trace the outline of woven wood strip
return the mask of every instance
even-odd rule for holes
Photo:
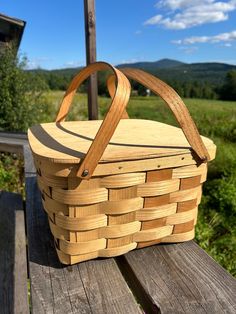
[[[172,179],[173,175],[172,172],[174,171],[171,169],[162,169],[164,170],[160,170],[148,171],[147,173],[147,177],[146,182],[155,182],[159,181],[168,180]]]
[[[130,199],[134,198],[141,195],[138,194],[137,191],[138,186],[135,185],[135,186],[123,188],[115,189],[109,189],[109,201],[114,201]]]
[[[187,178],[196,176],[205,174],[207,171],[207,164],[204,164],[204,163],[198,166],[196,165],[193,165],[181,167],[174,168],[173,171],[172,177],[175,178]]]
[[[188,211],[177,213],[174,214],[167,217],[166,222],[166,223],[171,225],[180,224],[187,222],[191,220],[195,217],[195,215],[197,208],[195,208],[193,209]]]
[[[174,167],[178,167],[190,165],[196,165],[197,163],[192,154],[181,154],[176,156],[168,156],[155,158],[151,158],[140,160],[116,162],[111,162],[98,164],[94,172],[94,176],[92,177],[120,174],[138,172],[146,171],[151,170],[159,170]],[[48,160],[44,159],[39,160],[38,156],[34,155],[34,160],[36,169],[40,170],[42,176],[47,175],[51,175],[61,177],[67,177],[73,173],[78,169],[78,165],[70,163],[53,163]],[[215,150],[212,155],[214,159]]]
[[[163,194],[165,195],[150,197],[145,197],[144,200],[144,208],[148,208],[157,206],[166,205],[170,203],[170,194]]]
[[[186,201],[179,202],[177,206],[177,213],[187,211],[193,209],[197,207],[197,198],[193,199]]]
[[[115,248],[130,244],[131,242],[132,244],[133,236],[134,235],[128,235],[126,236],[113,239],[108,239],[107,242],[107,248]]]
[[[72,218],[65,216],[59,215],[55,215],[55,224],[61,227],[62,228],[73,231],[76,230],[81,231],[86,230],[90,230],[107,226],[107,216],[105,215],[93,215],[81,218]]]
[[[182,223],[174,226],[173,233],[174,234],[184,233],[190,231],[194,228],[194,220],[191,220],[185,223]]]
[[[168,226],[167,224],[166,226],[160,227],[155,229],[143,230],[136,233],[133,238],[136,242],[150,241],[156,239],[160,239],[165,237],[171,235],[173,230],[173,226]]]
[[[162,238],[161,242],[164,243],[168,243],[175,242],[173,243],[179,242],[183,242],[188,241],[193,239],[195,234],[195,230],[193,228],[192,230],[184,233],[174,234],[169,235],[164,238]]]
[[[170,202],[181,202],[191,200],[197,198],[201,190],[201,186],[199,186],[194,188],[186,190],[181,190],[174,192],[170,194]]]
[[[201,176],[195,176],[197,177],[185,178],[181,179],[180,182],[180,190],[186,190],[197,187],[200,185],[201,181]]]
[[[137,248],[142,248],[154,245],[161,243],[161,239],[156,239],[156,240],[141,242],[138,243]]]
[[[131,250],[135,249],[137,247],[137,243],[135,242],[134,242],[127,245],[122,246],[118,248],[107,248],[99,251],[99,257],[111,257],[115,256],[122,255],[130,251]]]
[[[170,215],[175,214],[177,209],[177,203],[171,203],[173,204],[169,204],[151,208],[146,208],[142,210],[137,211],[136,214],[136,219],[140,221],[144,221],[149,220],[166,217]]]
[[[133,186],[140,184],[145,183],[146,179],[146,172],[141,172],[143,173],[130,173],[119,175],[117,175],[107,176],[101,179],[100,182],[101,187],[110,188],[123,188]]]
[[[168,180],[156,182],[146,182],[148,183],[138,185],[137,194],[139,196],[145,197],[146,196],[156,196],[166,194],[171,192],[178,191],[179,187],[180,181],[179,179],[171,179],[173,180]]]
[[[60,250],[66,254],[72,255],[76,255],[89,253],[93,252],[106,248],[106,239],[102,238],[100,239],[98,239],[85,242],[74,243],[67,241],[63,240],[59,240],[59,246]]]
[[[136,212],[130,212],[130,213],[119,215],[109,215],[108,218],[108,225],[117,225],[124,224],[136,221],[135,216],[136,218]]]
[[[107,201],[90,205],[74,206],[74,213],[73,217],[84,217],[89,215],[104,214],[114,214],[115,215],[128,213],[139,210],[139,209],[143,208],[143,198],[139,197],[134,198],[130,199],[115,201]],[[61,213],[66,216],[70,215],[69,214],[69,206],[52,199],[48,195],[44,194],[42,200],[44,208],[48,213]]]
[[[136,234],[141,228],[141,222],[137,221],[136,221],[128,223],[117,225],[108,226],[102,229],[102,235],[107,238],[116,238],[126,236],[132,234]]]
[[[167,217],[162,217],[164,218],[152,219],[154,220],[143,221],[142,224],[141,230],[157,229],[155,228],[157,228],[166,226],[167,222],[166,224]]]
[[[84,190],[68,190],[58,189],[54,188],[56,189],[52,189],[52,198],[59,202],[61,202],[65,204],[76,205],[83,205],[90,204],[107,201],[108,199],[108,193],[107,189],[103,188],[95,189],[91,189],[90,191]]]

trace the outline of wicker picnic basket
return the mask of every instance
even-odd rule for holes
[[[38,184],[42,195],[43,206],[48,215],[50,228],[55,240],[55,245],[60,261],[65,264],[72,264],[99,257],[108,257],[120,255],[136,248],[140,248],[163,242],[183,242],[194,238],[194,227],[196,223],[198,207],[201,198],[202,184],[206,179],[207,171],[207,162],[214,159],[216,147],[211,140],[200,135],[182,100],[171,87],[155,77],[138,69],[117,69],[104,62],[97,62],[83,69],[72,81],[64,97],[55,123],[47,123],[34,126],[29,129],[28,135],[37,171]],[[64,122],[69,110],[74,94],[81,83],[93,73],[100,70],[108,70],[113,71],[107,82],[112,101],[104,121],[90,121]],[[153,121],[137,119],[129,119],[125,109],[130,96],[130,84],[128,78],[136,80],[163,98],[175,116],[181,128]]]

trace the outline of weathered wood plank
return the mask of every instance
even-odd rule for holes
[[[29,263],[31,287],[31,295],[32,313],[38,314],[45,313],[127,313],[127,308],[129,313],[141,313],[141,310],[120,271],[114,259],[99,260],[87,262],[72,266],[64,266],[59,263],[54,247],[52,237],[50,234],[46,215],[43,210],[37,185],[33,167],[26,167],[26,199],[27,221],[29,256]],[[24,148],[29,157],[25,156],[27,166],[27,158],[31,158],[28,149]]]
[[[22,155],[23,151],[22,150],[23,145],[27,144],[27,137],[25,133],[12,133],[0,132],[0,151],[14,153],[21,155]]]
[[[22,144],[26,144],[28,140],[27,139],[27,134],[24,132],[8,132],[0,131],[0,138],[4,138],[8,140],[17,140],[22,142]]]
[[[85,291],[92,313],[96,313],[100,314],[107,313],[143,313],[140,306],[136,302],[132,292],[128,287],[127,284],[122,276],[114,259],[110,258],[111,259],[95,260],[85,262],[77,265]]]
[[[23,204],[21,195],[2,191],[0,194],[0,297],[1,313],[20,313],[25,314],[29,313],[27,283],[27,271],[26,248],[25,226]]]
[[[168,245],[160,245],[130,252],[124,257],[118,258],[120,268],[121,268],[134,292],[145,310],[149,313],[188,313],[236,313],[236,280],[224,269],[218,264],[194,242],[190,241],[185,243]],[[140,286],[142,291],[140,292]]]
[[[35,180],[35,175],[27,174],[26,177],[26,210],[27,224],[28,246],[29,270],[30,275],[31,297],[31,302],[32,310],[36,313],[53,313],[53,295],[51,287],[50,269],[48,266],[48,261],[47,250],[49,245],[48,243],[49,239],[45,234],[45,226],[47,227],[47,219],[41,210],[41,204]],[[48,232],[47,228],[46,232]]]

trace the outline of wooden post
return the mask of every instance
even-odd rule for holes
[[[94,0],[84,0],[84,5],[85,27],[86,50],[86,61],[87,65],[91,63],[96,61],[96,34],[95,11],[95,7]],[[98,115],[97,92],[97,75],[96,73],[92,75],[91,75],[89,79],[88,86],[88,110],[89,120],[94,120],[98,119]]]

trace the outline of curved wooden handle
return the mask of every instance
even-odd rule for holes
[[[112,101],[108,111],[86,155],[81,164],[77,173],[77,176],[83,179],[89,179],[92,175],[100,159],[112,136],[119,122],[122,117],[130,96],[130,89],[131,89],[129,81],[124,74],[109,64],[104,62],[97,62],[89,65],[80,71],[80,73],[74,77],[67,90],[61,104],[56,120],[57,123],[63,122],[68,114],[72,101],[77,89],[85,79],[89,77],[93,73],[100,70],[113,70],[117,85],[115,91],[114,85],[114,81],[112,82],[113,86],[109,87],[109,79],[108,82],[108,88],[110,92],[112,89]]]
[[[120,72],[121,71],[129,78],[137,81],[157,94],[164,100],[169,107],[173,113],[176,119],[183,131],[187,140],[192,148],[198,156],[203,162],[207,162],[210,158],[209,154],[204,144],[197,128],[187,108],[182,100],[178,94],[168,85],[156,77],[150,74],[138,69],[128,68],[120,68]],[[114,76],[112,80],[111,78],[109,83],[114,85]]]

